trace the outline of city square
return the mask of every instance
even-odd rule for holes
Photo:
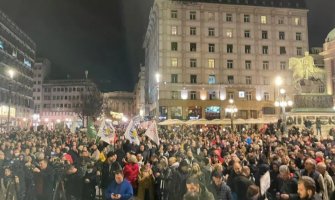
[[[335,200],[335,25],[334,2],[330,0],[315,2],[304,0],[153,0],[49,1],[32,0],[28,2],[0,0],[0,200],[108,200],[112,199],[135,200]]]

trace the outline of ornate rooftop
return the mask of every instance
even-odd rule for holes
[[[335,40],[335,27],[333,30],[329,32],[325,40],[326,42],[330,42]]]

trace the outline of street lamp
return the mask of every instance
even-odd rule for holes
[[[276,94],[276,92],[277,88],[278,88],[282,85],[283,81],[283,79],[279,76],[278,75],[275,79],[275,83],[274,94],[274,102],[276,100],[276,96],[279,94]]]
[[[284,122],[285,120],[285,113],[286,107],[291,107],[293,105],[293,101],[292,101],[287,98],[286,91],[285,89],[281,88],[279,91],[280,94],[279,95],[276,101],[275,102],[275,106],[277,107],[281,107],[282,113],[282,117],[281,117]]]
[[[10,78],[9,85],[9,98],[7,118],[7,131],[10,132],[10,115],[11,99],[12,101],[11,96],[11,83],[13,80],[15,74],[14,70],[10,69],[11,70],[7,70],[9,71],[7,72]]]
[[[231,129],[233,133],[234,129],[232,128],[234,128],[233,124],[234,114],[238,112],[238,110],[235,104],[234,105],[234,101],[233,99],[229,99],[229,104],[226,109],[225,108],[226,113],[230,113],[231,125]]]

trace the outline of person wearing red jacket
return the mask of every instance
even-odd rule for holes
[[[128,161],[128,163],[126,163],[123,169],[124,176],[131,184],[133,188],[134,192],[134,194],[137,194],[138,183],[137,183],[139,172],[139,166],[137,162],[137,159],[135,155],[131,155]]]

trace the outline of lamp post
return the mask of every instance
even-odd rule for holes
[[[157,88],[157,92],[156,103],[156,115],[158,121],[160,116],[159,107],[159,89],[160,77],[161,75],[157,72],[155,75]]]
[[[8,106],[7,121],[7,131],[10,132],[10,115],[11,99],[12,101],[11,96],[11,83],[14,77],[15,72],[13,71],[15,70],[10,69],[9,71],[8,69],[8,74],[10,78],[9,85],[9,101]]]
[[[279,91],[279,95],[276,101],[275,102],[275,106],[277,107],[281,107],[282,116],[281,117],[284,122],[285,122],[285,119],[286,107],[291,107],[293,105],[293,101],[292,101],[287,98],[286,91],[285,89],[281,88]],[[280,117],[280,114],[279,115]]]
[[[279,76],[278,75],[275,79],[275,83],[274,94],[274,101],[276,101],[276,98],[278,94],[276,94],[276,92],[277,88],[278,88],[282,85],[283,81],[281,77]]]
[[[230,113],[231,125],[231,130],[233,133],[234,129],[233,121],[234,117],[234,113],[237,113],[238,111],[238,110],[235,104],[234,105],[234,101],[233,99],[229,99],[229,104],[225,110],[228,113]]]

